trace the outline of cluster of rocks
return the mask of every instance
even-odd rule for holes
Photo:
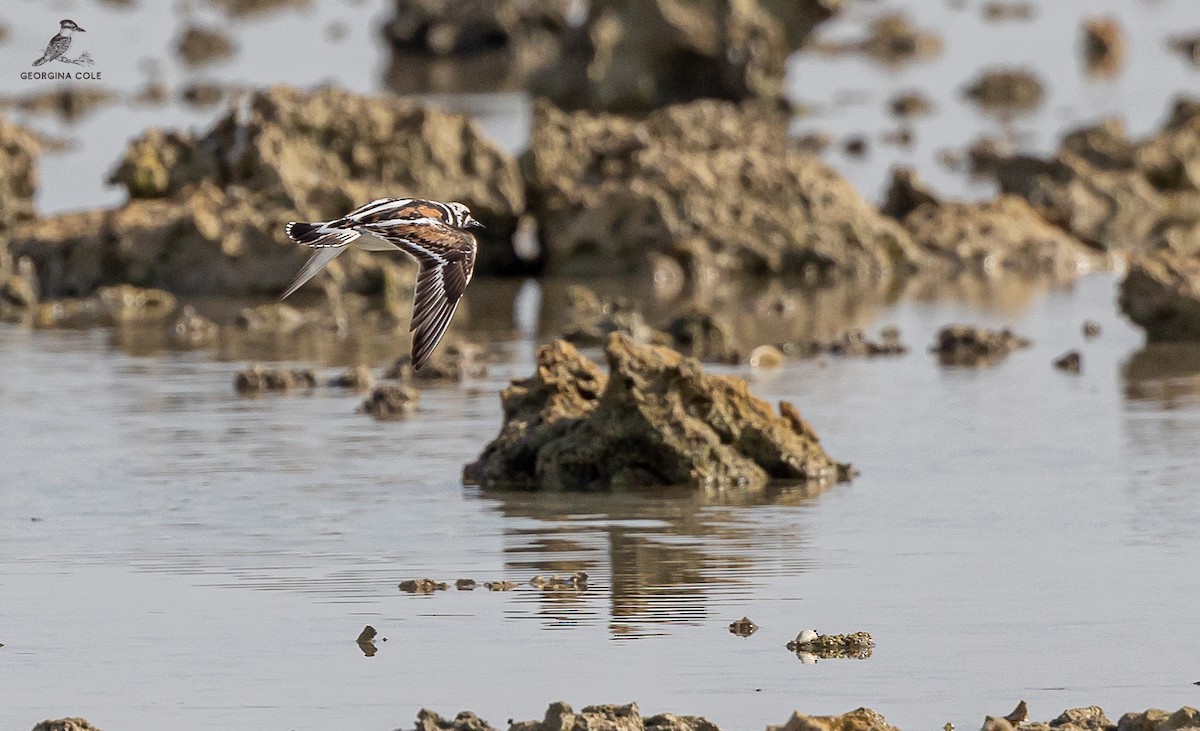
[[[642,112],[671,103],[703,98],[740,99],[755,98],[781,99],[787,53],[801,44],[816,25],[834,14],[841,6],[840,0],[717,0],[699,5],[675,0],[595,0],[584,5],[562,0],[547,2],[512,0],[447,3],[440,0],[396,0],[394,16],[384,31],[393,49],[392,68],[408,72],[388,74],[401,87],[413,91],[413,76],[438,88],[445,77],[472,89],[470,69],[480,60],[489,64],[489,79],[502,78],[502,86],[523,86],[564,106]],[[421,60],[438,72],[422,74]]]
[[[743,378],[704,374],[698,361],[663,347],[638,344],[623,334],[613,333],[606,344],[607,374],[562,339],[541,347],[537,354],[537,372],[530,378],[513,382],[501,395],[505,420],[500,433],[463,472],[464,482],[490,488],[589,490],[653,485],[703,488],[761,490],[772,480],[835,482],[849,477],[850,467],[833,461],[823,450],[808,425],[791,404],[781,404],[780,413],[751,395]]]
[[[468,118],[397,98],[372,98],[331,89],[306,92],[280,87],[253,93],[241,107],[233,109],[202,136],[151,129],[132,143],[111,179],[127,189],[130,201],[114,210],[73,213],[21,223],[10,233],[13,254],[31,258],[47,297],[86,294],[105,283],[119,281],[189,293],[279,293],[309,254],[286,238],[282,227],[288,220],[328,220],[370,199],[407,192],[467,203],[490,228],[481,248],[480,270],[495,271],[516,260],[510,241],[524,203],[524,190],[515,160],[484,139]],[[380,290],[385,277],[383,266],[412,268],[408,261],[348,252],[329,267],[345,289]]]
[[[642,716],[636,704],[587,706],[577,712],[568,703],[559,702],[550,704],[542,721],[509,722],[508,731],[585,731],[589,729],[604,729],[608,731],[719,731],[718,727],[703,717],[663,714],[647,717]],[[1174,712],[1152,709],[1139,713],[1126,713],[1114,724],[1097,705],[1067,710],[1049,722],[1024,722],[996,716],[987,716],[982,727],[986,731],[1010,731],[1018,726],[1031,731],[1167,731],[1200,727],[1200,711],[1186,706]],[[840,715],[828,716],[810,716],[797,711],[783,725],[767,725],[767,731],[900,731],[875,710],[863,707]],[[492,726],[472,712],[462,712],[452,719],[446,719],[427,709],[421,709],[416,720],[416,731],[494,731]]]
[[[950,325],[939,331],[936,342],[931,350],[935,353],[940,363],[945,366],[966,366],[977,367],[994,365],[1016,350],[1030,347],[1030,341],[1017,335],[1007,328],[998,331],[966,325]]]
[[[537,575],[528,581],[528,586],[547,592],[562,591],[573,591],[582,592],[588,589],[588,573],[581,571],[577,571],[572,574],[564,576],[553,575],[549,576]],[[449,587],[449,583],[428,578],[404,580],[399,585],[399,589],[407,593],[428,595],[440,591],[446,591]],[[520,583],[509,580],[499,580],[480,583],[471,578],[460,578],[453,584],[458,591],[472,591],[481,586],[489,591],[500,592],[510,591],[519,587]]]

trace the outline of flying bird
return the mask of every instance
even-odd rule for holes
[[[73,21],[65,18],[60,23],[60,31],[51,40],[41,58],[33,62],[32,66],[39,66],[59,58],[65,54],[71,45],[74,31],[87,32]]]
[[[319,272],[338,255],[352,246],[367,251],[401,250],[415,258],[419,265],[410,330],[413,334],[411,359],[414,369],[421,369],[443,336],[472,277],[476,260],[477,242],[470,229],[483,227],[463,204],[408,198],[383,198],[371,202],[334,221],[308,223],[290,222],[284,230],[293,241],[312,247],[315,251],[280,300],[284,299]]]

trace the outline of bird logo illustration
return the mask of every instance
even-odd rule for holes
[[[472,277],[476,259],[477,241],[469,229],[483,227],[463,204],[408,198],[383,198],[371,202],[334,221],[308,223],[290,222],[284,230],[292,240],[316,250],[280,299],[284,299],[319,272],[342,252],[353,246],[368,251],[401,250],[415,258],[419,265],[410,330],[413,334],[411,360],[415,370],[424,365],[443,336]]]
[[[61,59],[71,46],[74,31],[87,32],[70,19],[65,19],[60,22],[60,30],[50,41],[45,50],[44,54],[37,60],[33,62],[32,66],[40,66],[48,62]]]

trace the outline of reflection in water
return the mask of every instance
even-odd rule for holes
[[[1196,446],[1200,441],[1200,344],[1150,344],[1132,355],[1121,368],[1126,406],[1123,416],[1127,455],[1132,468],[1129,473],[1129,493],[1132,507],[1130,525],[1145,541],[1181,540],[1189,543],[1200,527],[1200,504],[1194,499]]]
[[[761,494],[736,495],[695,492],[587,494],[577,493],[491,493],[484,495],[506,519],[505,569],[524,574],[589,572],[594,590],[602,588],[607,574],[609,607],[596,606],[600,591],[556,591],[537,594],[534,614],[550,627],[564,627],[607,620],[612,637],[633,638],[663,634],[662,624],[700,624],[723,600],[748,595],[756,577],[777,574],[796,575],[810,568],[804,553],[807,538],[797,530],[793,514],[779,507],[798,506],[816,497],[825,487],[814,484],[776,486]],[[517,605],[515,615],[528,615],[528,607]],[[770,511],[754,510],[769,505]]]
[[[1200,344],[1161,343],[1148,345],[1132,355],[1122,368],[1126,401],[1133,403],[1146,401],[1168,410],[1197,405],[1200,400]]]

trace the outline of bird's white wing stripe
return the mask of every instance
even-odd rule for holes
[[[349,247],[344,246],[318,248],[301,270],[293,282],[280,298],[281,301],[286,298],[323,269],[331,261]]]
[[[368,203],[356,209],[345,217],[353,220],[365,215],[399,205],[405,205],[411,202],[411,199],[379,198]]]

